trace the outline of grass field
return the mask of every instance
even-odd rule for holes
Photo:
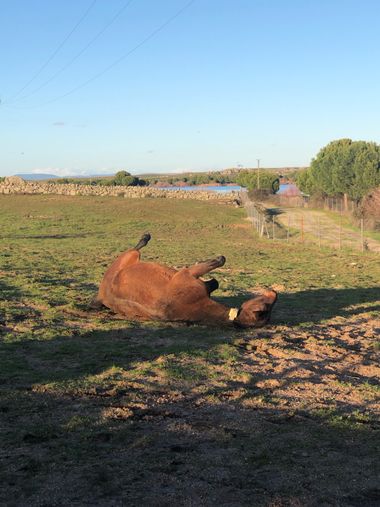
[[[379,360],[380,346],[380,255],[340,252],[258,239],[241,210],[214,203],[169,200],[43,196],[0,196],[1,253],[0,276],[0,505],[21,506],[83,505],[122,506],[335,506],[372,507],[379,505],[380,405]],[[88,305],[107,266],[119,252],[133,246],[143,232],[151,232],[152,240],[143,252],[143,258],[179,266],[221,254],[227,257],[226,265],[214,273],[221,286],[214,297],[236,308],[256,287],[273,286],[280,292],[271,327],[250,331],[169,324],[128,322],[107,311],[89,311]]]

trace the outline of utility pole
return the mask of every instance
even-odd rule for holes
[[[258,189],[260,189],[260,159],[257,159],[257,168],[258,172],[257,181]]]

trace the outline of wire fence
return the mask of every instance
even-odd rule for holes
[[[242,192],[240,196],[241,201],[245,208],[252,225],[260,236],[273,241],[291,242],[301,244],[315,243],[321,248],[325,246],[341,250],[347,248],[364,252],[370,250],[380,253],[380,242],[365,236],[363,218],[360,222],[359,231],[343,225],[343,212],[336,216],[336,222],[321,211],[310,210],[303,208],[268,207],[259,202],[254,202],[249,199],[247,192]]]
[[[345,199],[342,197],[331,197],[319,198],[303,195],[277,194],[272,197],[273,202],[277,205],[289,208],[293,207],[300,208],[308,208],[328,210],[341,213],[352,214],[358,210],[358,203],[350,199]]]

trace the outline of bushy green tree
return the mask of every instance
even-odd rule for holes
[[[299,189],[306,194],[315,194],[318,190],[310,168],[308,168],[296,172],[293,177],[296,184]]]
[[[116,185],[127,186],[136,185],[138,180],[137,178],[133,176],[128,172],[124,170],[117,172],[112,180],[112,185]]]
[[[320,150],[316,157],[312,160],[310,168],[305,175],[301,175],[297,182],[300,186],[301,190],[307,191],[307,187],[312,193],[319,191],[329,196],[341,194],[357,200],[364,196],[370,189],[380,185],[380,146],[375,143],[360,141],[353,141],[350,139],[341,139],[332,142]]]
[[[373,142],[358,142],[356,148],[356,154],[353,163],[353,168],[354,178],[352,182],[352,187],[349,193],[350,196],[355,199],[359,199],[367,194],[370,190],[379,186],[380,184],[380,146]]]
[[[253,190],[260,189],[265,190],[272,191],[272,184],[279,176],[274,172],[266,170],[246,170],[244,171],[239,171],[234,177],[234,181],[241,186],[245,187],[249,190]]]

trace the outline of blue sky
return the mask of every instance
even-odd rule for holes
[[[259,157],[262,167],[306,166],[320,148],[332,140],[344,137],[380,142],[380,57],[379,2],[365,0],[195,0],[177,16],[189,0],[64,0],[0,0],[1,13],[0,46],[0,175],[24,172],[46,172],[58,174],[107,174],[124,168],[133,173],[220,169],[235,166],[254,167]]]

